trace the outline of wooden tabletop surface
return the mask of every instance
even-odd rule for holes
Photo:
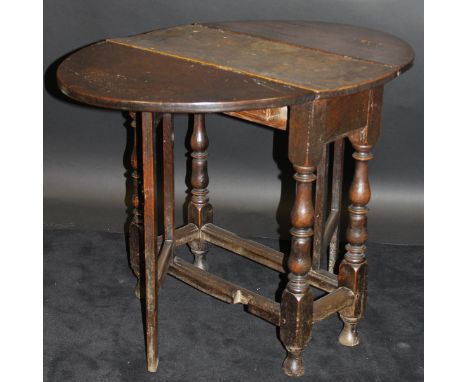
[[[216,112],[279,107],[303,102],[316,98],[333,97],[356,92],[383,84],[409,68],[414,58],[413,51],[409,45],[397,37],[381,32],[353,26],[316,22],[292,21],[246,21],[215,24],[193,24],[158,30],[130,37],[109,39],[79,50],[64,60],[57,72],[59,85],[64,93],[77,100],[97,106],[139,111],[184,112]]]

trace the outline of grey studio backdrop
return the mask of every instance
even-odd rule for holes
[[[370,206],[369,227],[371,241],[400,244],[423,244],[423,0],[280,1],[276,0],[236,1],[206,0],[202,1],[106,0],[45,0],[44,7],[44,220],[46,228],[63,228],[123,232],[126,217],[125,152],[127,136],[124,116],[120,112],[94,108],[71,102],[61,95],[55,83],[55,70],[63,57],[81,47],[108,37],[125,36],[185,23],[250,19],[275,19],[316,20],[359,25],[384,31],[400,37],[410,43],[415,50],[416,60],[411,70],[385,87],[381,138],[374,150],[375,158],[371,163],[370,174],[373,195]],[[210,198],[215,210],[215,223],[245,236],[274,238],[287,236],[288,212],[294,192],[291,169],[286,161],[286,134],[246,122],[219,115],[208,115],[206,121],[210,143],[209,152]],[[178,115],[175,120],[176,219],[179,225],[183,223],[182,206],[186,196],[186,141],[188,116]]]

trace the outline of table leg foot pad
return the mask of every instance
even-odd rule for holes
[[[300,352],[295,353],[289,352],[283,363],[283,371],[285,375],[290,376],[303,376],[304,374],[304,365],[302,355]]]
[[[360,342],[357,330],[357,320],[353,320],[351,321],[347,319],[343,319],[343,324],[344,322],[343,328],[339,336],[339,341],[341,345],[350,347],[357,346]]]

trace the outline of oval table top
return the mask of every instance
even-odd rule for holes
[[[355,26],[317,22],[295,21],[245,21],[237,22],[183,25],[123,38],[110,39],[85,47],[66,58],[58,68],[57,76],[60,89],[67,95],[81,102],[102,107],[138,111],[167,112],[217,112],[280,107],[304,102],[317,98],[334,97],[357,92],[377,86],[389,81],[410,67],[414,58],[413,50],[407,43],[389,34]]]

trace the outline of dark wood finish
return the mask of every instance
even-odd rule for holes
[[[174,241],[165,240],[163,243],[159,253],[157,264],[157,292],[158,292],[167,273],[169,265],[173,260]]]
[[[356,346],[359,342],[357,330],[357,323],[363,317],[367,296],[367,262],[365,254],[367,237],[367,216],[368,210],[367,205],[370,200],[371,194],[368,176],[368,161],[372,159],[371,150],[378,137],[380,126],[382,91],[380,87],[371,92],[372,103],[373,107],[369,109],[369,124],[366,128],[356,131],[349,135],[349,139],[356,151],[352,154],[355,161],[355,170],[349,193],[350,206],[348,207],[349,215],[349,223],[346,233],[346,253],[340,265],[338,279],[339,285],[350,288],[355,294],[353,305],[344,309],[340,313],[344,326],[339,338],[340,343],[346,346]]]
[[[138,158],[140,150],[141,136],[141,130],[137,122],[137,113],[131,112],[129,115],[131,119],[130,126],[132,130],[132,144],[130,156],[130,173],[132,193],[131,202],[132,208],[129,227],[128,226],[129,244],[129,257],[131,269],[137,278],[137,282],[134,291],[137,298],[140,298],[140,254],[143,252],[141,247],[143,228],[143,220],[141,210],[140,198],[141,178],[139,162]]]
[[[279,272],[284,272],[283,261],[284,255],[280,252],[252,240],[244,239],[229,231],[212,224],[206,224],[201,229],[201,237],[206,241],[235,253],[275,270]]]
[[[248,34],[241,34],[219,28],[211,28],[201,25],[186,25],[158,30],[130,37],[107,40],[112,43],[180,59],[246,75],[282,84],[290,85],[313,92],[321,97],[347,94],[370,88],[369,84],[382,84],[395,77],[400,72],[400,66],[362,59],[297,44],[286,43],[280,40],[274,40]],[[403,61],[411,60],[413,56],[403,59]]]
[[[199,235],[199,230],[197,226],[193,224],[188,224],[175,230],[175,246],[179,246],[184,245],[191,241],[196,237]]]
[[[346,247],[347,251],[344,259],[340,265],[338,280],[340,286],[345,286],[351,289],[355,294],[355,301],[352,306],[342,310],[340,314],[344,324],[343,330],[339,338],[341,344],[348,346],[356,346],[359,342],[356,329],[357,321],[361,318],[363,313],[367,294],[367,262],[365,256],[365,243],[367,240],[367,231],[366,227],[367,217],[367,205],[370,199],[370,191],[368,177],[367,161],[372,158],[370,151],[371,146],[357,143],[353,139],[356,152],[352,155],[356,160],[356,168],[350,191],[349,224],[346,234],[348,243]]]
[[[339,224],[339,212],[335,210],[331,210],[329,215],[326,221],[323,233],[323,241],[320,245],[322,250],[319,252],[320,256],[323,256],[326,251],[328,245],[331,241],[332,236],[333,236],[337,229]]]
[[[314,301],[313,323],[315,323],[324,319],[335,313],[340,310],[349,306],[353,304],[354,298],[354,294],[349,288],[340,287],[334,291],[324,296],[319,299]]]
[[[162,121],[163,177],[163,191],[164,225],[164,233],[162,236],[163,241],[159,253],[157,265],[157,292],[159,292],[162,282],[167,273],[169,263],[172,261],[176,238],[175,234],[174,217],[174,153],[173,155],[174,145],[173,118],[172,114],[167,113],[162,116]],[[159,243],[158,250],[160,245]]]
[[[181,227],[177,228],[174,233],[175,239],[174,246],[176,247],[184,245],[198,237],[199,237],[199,228],[195,225],[190,223]],[[157,236],[157,247],[159,252],[161,247],[164,242],[164,234],[162,234]]]
[[[101,42],[82,49],[65,59],[59,67],[57,77],[59,88],[68,96],[82,102],[97,106],[121,110],[167,112],[182,112],[186,113],[230,111],[280,107],[297,102],[303,102],[314,97],[309,91],[273,82],[188,61],[108,42]]]
[[[314,210],[312,198],[312,184],[316,179],[315,171],[316,167],[309,160],[306,149],[304,154],[298,155],[298,149],[291,150],[291,144],[288,155],[296,172],[294,176],[296,183],[296,197],[291,213],[291,221],[292,225],[291,232],[292,237],[291,248],[287,264],[289,272],[288,277],[289,281],[282,295],[281,302],[281,315],[280,338],[289,353],[283,363],[283,370],[286,375],[299,376],[304,374],[304,368],[302,354],[304,348],[309,341],[311,336],[313,313],[313,294],[307,282],[307,275],[312,266],[310,257],[313,231]],[[291,110],[291,118],[296,121],[304,119],[309,113],[311,106],[307,104],[305,108]]]
[[[200,290],[225,302],[245,305],[248,311],[278,326],[280,338],[288,353],[283,365],[284,374],[295,376],[305,373],[301,354],[311,337],[312,325],[338,311],[344,323],[339,339],[342,344],[352,346],[359,342],[356,327],[364,312],[367,290],[367,263],[365,255],[367,208],[370,197],[367,164],[379,135],[383,84],[409,68],[413,60],[413,51],[406,43],[385,33],[344,25],[294,21],[258,21],[179,26],[131,37],[103,41],[75,52],[60,65],[57,74],[59,86],[63,92],[76,100],[98,106],[131,111],[133,119],[141,111],[142,130],[132,121],[134,139],[131,160],[131,174],[134,189],[132,218],[130,224],[130,259],[132,270],[145,280],[145,330],[148,371],[156,371],[158,363],[157,327],[157,293],[167,273]],[[203,112],[218,112],[288,131],[288,157],[295,170],[296,196],[291,213],[291,251],[287,259],[288,283],[278,303],[206,272],[205,253],[210,242],[280,272],[286,272],[283,253],[238,236],[212,224],[213,209],[208,200],[207,138]],[[191,144],[192,155],[191,198],[187,212],[189,225],[174,229],[173,113],[195,113]],[[349,224],[346,233],[347,251],[339,267],[338,277],[333,272],[337,258],[345,136],[354,146],[355,172],[350,191]],[[162,115],[164,233],[158,236],[156,220],[155,135],[156,122]],[[174,247],[188,243],[195,256],[195,266],[173,256]],[[327,212],[329,143],[334,143],[331,207]],[[141,223],[141,204],[143,204],[144,273],[139,270],[138,258],[143,252],[138,240]],[[310,285],[325,290],[328,294],[314,301]],[[319,268],[329,246],[328,270]],[[139,196],[140,166],[143,170],[143,198]],[[312,196],[315,179],[315,210]],[[138,149],[143,153],[140,164]]]
[[[204,225],[213,221],[213,209],[209,201],[208,194],[209,192],[207,188],[209,181],[207,162],[208,155],[207,151],[209,143],[205,127],[204,114],[194,114],[194,124],[190,142],[192,151],[191,155],[192,159],[191,188],[191,199],[188,205],[188,220],[200,228]],[[189,243],[191,251],[194,256],[194,264],[201,269],[207,270],[206,254],[208,250],[208,246],[206,241],[200,237]]]
[[[307,281],[309,285],[327,292],[331,292],[335,290],[338,286],[337,276],[322,269],[316,270],[310,269],[308,274]]]
[[[234,304],[242,304],[246,305],[248,311],[276,325],[279,325],[280,313],[279,304],[269,299],[231,283],[223,279],[213,275],[187,262],[176,256],[173,263],[170,265],[169,274],[201,291],[227,303]]]
[[[323,157],[323,145],[341,138],[356,130],[362,130],[368,126],[375,125],[373,121],[375,110],[379,108],[382,100],[382,86],[368,91],[327,99],[316,99],[310,103],[291,105],[290,109],[289,132],[289,150],[290,160],[309,165],[321,163]],[[369,129],[369,133],[378,136],[378,127]]]
[[[204,271],[176,256],[170,265],[168,271],[170,275],[207,294],[229,304],[241,304],[246,305],[247,311],[277,326],[281,325],[280,308],[280,304],[263,296],[236,285],[212,274]],[[313,302],[314,303],[313,322],[317,322],[322,320],[342,309],[352,304],[354,300],[354,295],[352,291],[347,288],[341,287]]]
[[[392,35],[383,32],[357,26],[332,23],[290,20],[286,21],[276,20],[257,20],[250,21],[215,23],[208,23],[203,25],[227,31],[242,33],[275,41],[279,41],[297,46],[310,48],[345,57],[350,57],[361,60],[379,63],[388,66],[400,68],[401,72],[409,68],[414,58],[414,51],[406,42]]]
[[[146,298],[145,302],[146,320],[146,339],[147,365],[148,371],[155,372],[158,365],[157,302],[157,263],[156,259],[157,253],[157,217],[155,195],[156,186],[155,165],[155,136],[154,115],[151,113],[142,113],[142,120],[143,185],[144,207],[144,237],[145,259],[145,291]]]
[[[271,127],[281,130],[286,130],[287,126],[287,107],[280,108],[273,108],[253,110],[232,112],[226,112],[227,115],[239,118]]]
[[[339,226],[342,188],[343,166],[344,146],[344,139],[342,138],[334,142],[333,174],[332,177],[332,191],[331,210],[330,215],[336,217],[336,223],[332,224],[335,228],[330,238],[329,243],[328,271],[333,273],[335,268],[339,246]],[[328,228],[328,223],[327,225],[326,232]]]
[[[165,241],[174,241],[174,161],[174,156],[173,151],[174,143],[173,120],[173,114],[163,114],[162,122],[163,156],[163,187],[164,219],[164,237]]]
[[[325,228],[327,201],[328,184],[329,162],[329,145],[323,145],[323,152],[321,160],[317,168],[317,178],[315,190],[315,205],[314,232],[314,240],[312,258],[312,269],[316,270],[320,269],[321,259],[327,244],[327,240],[325,236]]]
[[[64,93],[80,101],[103,107],[144,111],[173,112],[195,112],[244,111],[250,109],[273,108],[296,103],[303,103],[314,98],[332,97],[366,90],[389,81],[409,67],[413,60],[413,51],[406,43],[392,36],[361,28],[348,26],[334,26],[318,23],[300,23],[299,31],[297,25],[273,22],[277,27],[277,35],[271,35],[271,24],[257,24],[256,35],[236,32],[234,27],[226,25],[226,30],[198,25],[181,26],[152,32],[131,37],[107,40],[82,49],[67,58],[60,66],[57,73],[59,86]],[[253,24],[244,23],[246,29]],[[355,57],[348,50],[353,50]]]
[[[284,267],[284,254],[269,247],[261,244],[254,241],[242,238],[235,234],[229,231],[212,224],[206,224],[201,229],[201,236],[204,240],[263,265],[278,272],[284,273],[286,271]],[[334,291],[338,286],[337,277],[322,270],[316,270],[310,269],[307,278],[307,282],[311,285],[319,289],[329,292]]]

